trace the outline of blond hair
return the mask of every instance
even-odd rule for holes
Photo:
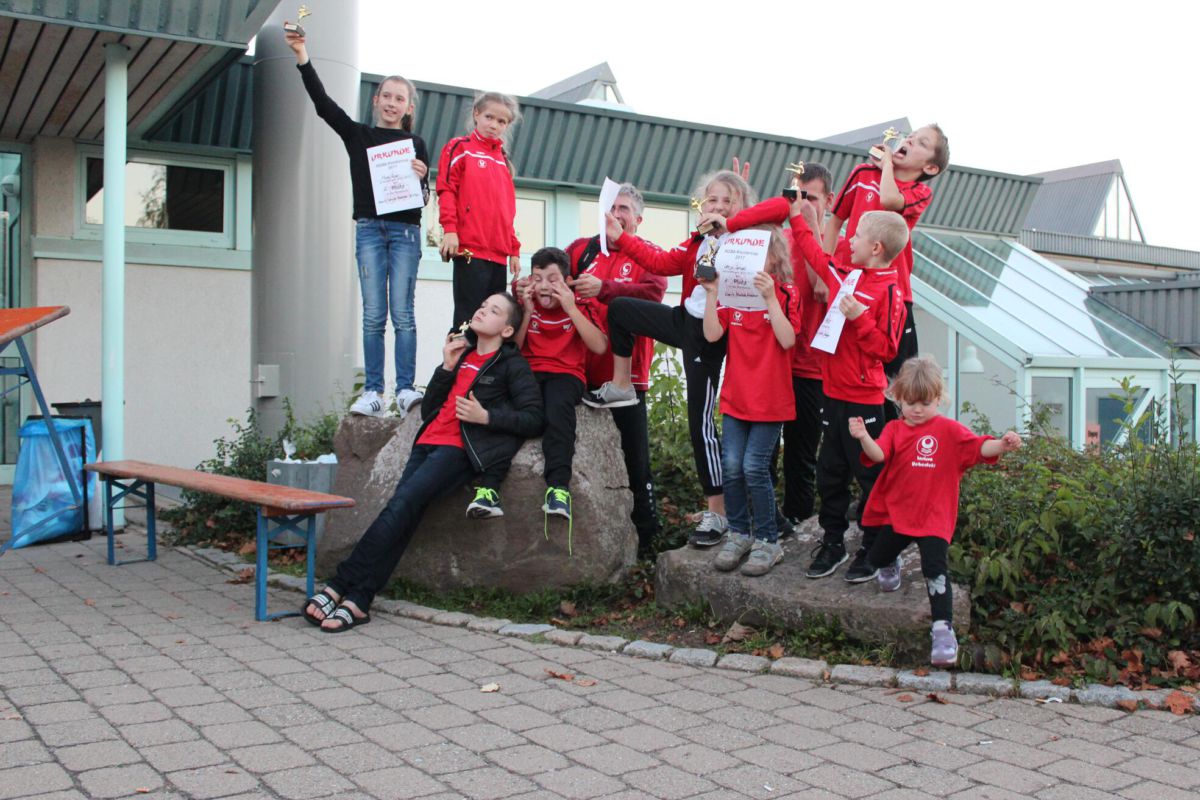
[[[764,271],[781,283],[791,283],[793,279],[790,248],[787,237],[784,235],[782,227],[777,225],[763,226],[763,229],[769,231],[770,237]]]
[[[889,263],[902,251],[909,240],[909,232],[907,224],[899,214],[891,211],[876,210],[864,213],[858,223],[857,234],[872,242],[878,242],[883,246],[885,259]]]
[[[481,112],[490,104],[497,104],[506,108],[510,114],[510,121],[502,137],[502,141],[507,144],[509,135],[512,129],[521,121],[522,117],[518,101],[510,95],[497,92],[483,92],[476,96],[467,119],[468,130],[474,127],[474,115]]]
[[[692,196],[703,202],[708,193],[709,187],[715,183],[721,183],[727,186],[731,192],[740,198],[742,210],[758,203],[758,198],[756,192],[739,174],[729,170],[718,170],[702,175],[693,190]]]
[[[887,393],[889,398],[896,402],[918,403],[937,402],[943,397],[945,388],[941,368],[933,357],[927,355],[909,358],[903,364],[891,384]]]

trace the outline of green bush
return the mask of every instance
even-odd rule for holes
[[[958,530],[950,552],[953,578],[972,587],[972,633],[990,667],[1057,672],[1090,679],[1159,684],[1186,676],[1176,653],[1196,647],[1195,611],[1200,607],[1200,548],[1194,538],[1200,518],[1200,452],[1193,441],[1172,447],[1170,434],[1151,412],[1123,427],[1116,446],[1081,453],[1047,429],[1044,415],[1034,414],[1025,448],[1005,457],[996,468],[972,470],[963,481]],[[1125,380],[1126,414],[1133,411],[1133,387]]]
[[[215,440],[215,455],[196,466],[201,471],[259,481],[267,481],[266,467],[268,460],[282,458],[284,453],[282,441],[289,438],[296,446],[295,459],[309,459],[333,451],[333,438],[341,418],[334,412],[323,413],[308,422],[297,422],[290,401],[284,399],[285,424],[278,433],[269,437],[263,430],[256,412],[249,408],[245,424],[233,418],[227,420],[233,429],[232,435]],[[159,515],[173,526],[176,543],[212,542],[224,546],[234,546],[256,535],[256,506],[209,494],[184,490],[180,507],[162,510]]]

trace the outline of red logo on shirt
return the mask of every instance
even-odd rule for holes
[[[531,321],[531,328],[535,330],[539,328],[539,321],[535,319]]]
[[[738,311],[734,311],[733,316],[733,321],[737,324],[741,324],[742,318],[742,312]]]
[[[927,435],[920,438],[917,443],[917,451],[918,457],[927,459],[932,457],[937,451],[938,447],[937,439],[931,435]]]
[[[621,266],[621,274],[624,278],[630,276],[632,269],[632,265],[627,262]]]
[[[483,159],[479,159],[478,162],[478,166],[481,168],[486,168],[486,161]]]

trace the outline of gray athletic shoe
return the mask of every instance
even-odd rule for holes
[[[584,404],[594,408],[613,408],[637,405],[639,401],[635,390],[632,386],[626,389],[620,388],[610,381],[601,385],[598,389],[585,393],[582,399]]]
[[[727,572],[736,569],[744,557],[752,548],[754,540],[751,536],[740,534],[731,531],[724,537],[724,543],[713,560],[713,567],[720,571]]]
[[[727,519],[723,516],[711,511],[705,510],[701,516],[701,520],[689,537],[689,544],[694,547],[709,547],[721,543],[728,528]]]
[[[901,587],[901,562],[899,556],[897,559],[891,564],[878,570],[876,577],[877,584],[882,592],[895,592]]]
[[[751,549],[749,557],[742,565],[740,570],[741,574],[748,576],[761,576],[769,572],[773,566],[781,561],[783,556],[783,550],[781,544],[756,540]]]

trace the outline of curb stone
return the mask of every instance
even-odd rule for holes
[[[622,651],[625,655],[656,660],[669,659],[675,648],[671,646],[642,640],[637,640],[626,645]]]
[[[789,676],[827,683],[840,683],[873,686],[895,685],[916,691],[953,691],[957,693],[1021,699],[1058,698],[1064,702],[1116,708],[1119,701],[1133,701],[1144,707],[1157,708],[1171,691],[1162,689],[1135,691],[1123,686],[1088,685],[1081,689],[1071,689],[1043,681],[1022,681],[1014,692],[1013,682],[1001,676],[979,673],[932,672],[925,676],[889,668],[836,665],[830,671],[826,662],[793,657],[774,660],[743,654],[730,654],[720,657],[716,651],[704,648],[679,648],[640,640],[632,643],[620,636],[601,636],[559,629],[551,625],[514,623],[508,619],[487,618],[423,606],[406,601],[381,599],[376,604],[377,609],[393,615],[438,624],[435,618],[446,617],[447,624],[474,630],[530,638],[542,637],[553,643],[669,661],[675,664]],[[180,545],[173,550],[235,575],[252,566],[235,554],[217,549]],[[267,581],[268,585],[304,594],[306,587],[305,578],[270,571]],[[642,655],[647,646],[657,653],[665,647],[665,655]],[[1193,707],[1200,714],[1200,696],[1196,696]]]

